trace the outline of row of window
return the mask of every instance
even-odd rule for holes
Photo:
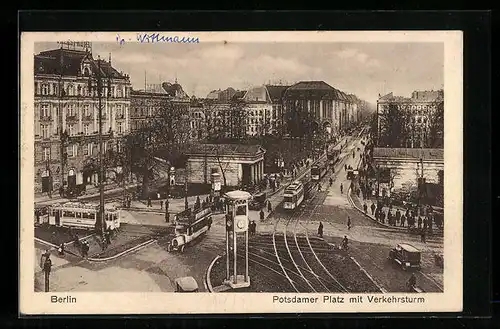
[[[74,136],[79,134],[81,131],[84,135],[90,135],[96,133],[98,128],[94,127],[94,123],[86,123],[82,125],[82,132],[79,128],[77,124],[67,124],[67,131],[70,136]],[[51,126],[48,124],[40,124],[40,131],[39,135],[44,139],[50,138],[51,134],[50,135],[50,131]],[[125,132],[125,126],[123,122],[116,122],[116,133],[121,134]],[[104,130],[109,130],[109,125],[105,125]]]
[[[87,84],[79,84],[75,86],[74,84],[66,84],[63,86],[64,96],[97,96],[97,92],[94,88],[90,91]],[[59,83],[45,83],[35,82],[35,95],[46,95],[59,96]],[[115,98],[130,97],[130,88],[125,86],[111,86],[109,92],[109,96]],[[108,87],[103,87],[103,95],[107,95],[108,91]]]
[[[122,104],[117,104],[115,105],[108,105],[108,109],[107,112],[113,113],[113,109],[115,114],[115,118],[125,118],[126,106],[122,106]],[[63,114],[65,110],[65,112],[67,117],[78,117],[80,107],[75,104],[68,104],[63,107]],[[40,104],[40,118],[46,118],[51,117],[51,109],[50,104]],[[97,108],[89,104],[85,104],[81,107],[82,115],[86,117],[93,115],[94,111],[97,111]],[[58,106],[54,106],[55,110],[55,115],[58,116],[59,114],[59,110]]]

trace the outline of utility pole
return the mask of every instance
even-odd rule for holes
[[[89,78],[89,91],[95,90],[97,91],[98,101],[98,123],[99,127],[98,132],[99,154],[99,170],[100,174],[99,181],[99,194],[100,196],[99,213],[97,217],[95,228],[99,233],[104,234],[105,226],[105,212],[104,207],[105,203],[104,196],[104,146],[103,135],[102,128],[103,130],[102,96],[105,87],[103,81],[103,77],[101,71],[101,62],[100,57],[98,55],[97,72],[94,78],[95,80],[95,84],[93,84],[92,78]],[[110,93],[111,82],[108,78],[107,89],[107,97]]]

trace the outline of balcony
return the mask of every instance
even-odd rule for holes
[[[94,119],[93,115],[86,115],[82,117],[82,120],[85,121],[93,121]]]
[[[52,117],[50,116],[41,116],[40,118],[40,122],[48,122],[52,121]]]
[[[66,121],[71,122],[73,122],[78,121],[78,117],[75,115],[70,115],[66,116]]]

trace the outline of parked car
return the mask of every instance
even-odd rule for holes
[[[198,284],[197,284],[196,280],[192,277],[183,277],[175,279],[175,292],[198,292],[199,290]]]
[[[389,259],[395,262],[400,265],[403,270],[411,269],[415,269],[420,270],[421,266],[421,251],[415,247],[407,243],[400,243],[389,252]]]

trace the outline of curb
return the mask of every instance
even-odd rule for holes
[[[112,260],[122,256],[129,253],[136,251],[153,243],[157,241],[153,239],[151,239],[131,248],[111,257],[103,258],[87,258],[88,261],[96,262],[100,262]]]
[[[210,277],[211,271],[216,261],[222,257],[219,255],[217,255],[212,261],[208,267],[206,273],[206,280],[207,289],[210,293],[214,293],[214,291],[213,287],[211,283]]]
[[[382,223],[378,221],[370,215],[366,213],[353,202],[351,195],[351,189],[349,186],[347,197],[348,195],[348,200],[352,207],[359,211],[362,215],[368,218],[374,222],[378,225],[387,228],[389,228],[395,231],[403,232],[407,232],[407,230],[408,229],[395,226],[391,226],[387,224],[382,224]]]
[[[372,276],[353,258],[355,257],[350,256],[350,258],[360,269],[376,286],[383,294],[387,293],[387,290],[384,288],[374,280]]]
[[[59,246],[57,246],[47,241],[40,239],[36,237],[35,236],[34,240],[40,243],[51,247],[56,250],[58,250]],[[65,253],[67,253],[77,257],[80,257],[81,259],[81,256],[74,253],[70,251],[66,250],[65,249]]]

